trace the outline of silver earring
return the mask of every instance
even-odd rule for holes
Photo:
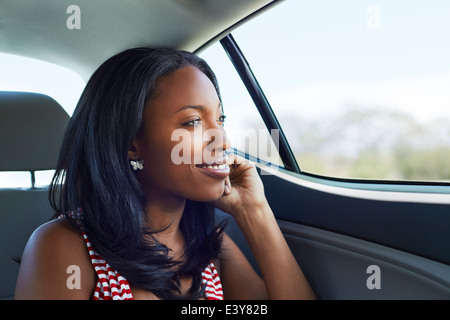
[[[139,170],[143,170],[143,165],[144,161],[143,160],[139,160],[135,161],[136,160],[131,160],[130,163],[132,167],[133,170],[136,171],[139,169]]]

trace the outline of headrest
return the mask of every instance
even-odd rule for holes
[[[63,136],[68,122],[70,118],[63,108],[54,100],[46,95],[34,93],[0,91],[0,171],[24,171],[47,170],[54,169],[56,165]]]

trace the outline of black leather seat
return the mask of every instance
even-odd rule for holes
[[[34,172],[40,170],[50,170],[55,168],[63,135],[70,117],[56,101],[45,95],[33,93],[15,92],[0,92],[0,171],[28,171],[33,182],[31,188],[0,188],[0,299],[13,299],[19,264],[13,258],[20,258],[27,241],[32,232],[40,225],[48,221],[53,214],[48,198],[48,188],[35,188],[34,183]]]

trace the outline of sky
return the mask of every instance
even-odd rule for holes
[[[301,110],[302,114],[322,112],[326,113],[345,104],[382,105],[406,111],[425,121],[444,115],[450,117],[450,42],[450,1],[444,0],[419,1],[415,0],[353,0],[335,1],[331,0],[311,1],[288,0],[235,32],[234,36],[250,63],[253,70],[275,109]]]

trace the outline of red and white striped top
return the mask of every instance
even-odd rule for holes
[[[95,270],[98,279],[92,297],[93,300],[133,300],[133,295],[128,280],[112,267],[93,249],[86,233],[82,232],[83,237],[90,255],[91,262]],[[222,287],[219,275],[212,261],[211,262],[202,273],[202,285],[205,285],[204,296],[206,300],[222,300],[224,299]],[[76,220],[80,219],[83,216],[81,210],[67,213]]]

